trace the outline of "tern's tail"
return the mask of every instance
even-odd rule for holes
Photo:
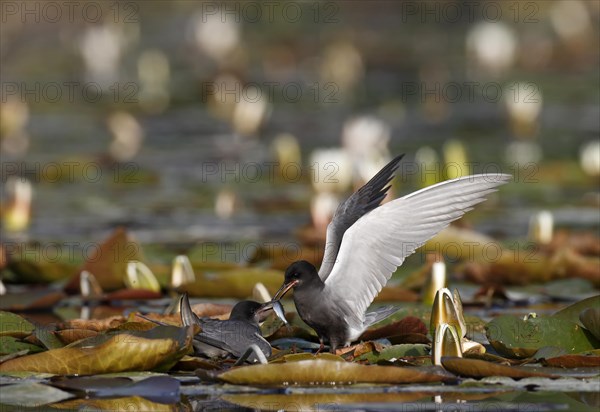
[[[371,312],[366,313],[364,325],[365,329],[376,323],[377,323],[385,319],[395,313],[402,308],[398,306],[383,306]]]

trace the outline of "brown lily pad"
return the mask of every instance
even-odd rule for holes
[[[477,379],[492,376],[500,376],[514,378],[541,377],[554,378],[558,378],[559,376],[544,372],[543,368],[539,368],[515,366],[508,366],[476,359],[456,357],[442,357],[441,361],[444,368],[450,372],[460,376],[475,378]]]
[[[413,316],[407,316],[402,319],[394,322],[387,325],[365,331],[358,339],[363,341],[374,340],[394,336],[412,334],[417,334],[426,335],[428,332],[426,325],[421,319]]]
[[[455,378],[436,368],[424,368],[402,367],[371,365],[363,365],[351,362],[344,362],[319,359],[278,364],[256,365],[234,368],[218,375],[219,380],[233,384],[256,385],[324,385],[370,383],[417,383],[451,381]]]
[[[79,292],[80,273],[85,270],[93,274],[96,278],[102,289],[106,291],[111,291],[124,288],[124,279],[128,262],[134,260],[143,261],[143,256],[140,245],[131,239],[124,228],[118,228],[102,243],[90,250],[90,255],[82,267],[66,286],[65,290],[72,293]]]
[[[27,371],[49,373],[62,375],[77,374],[83,375],[126,371],[167,370],[177,362],[191,347],[192,334],[190,329],[167,326],[159,326],[149,331],[143,332],[122,332],[110,333],[83,340],[63,348],[49,350],[45,352],[10,360],[0,365],[0,371]]]

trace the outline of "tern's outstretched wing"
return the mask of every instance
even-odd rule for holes
[[[404,154],[401,154],[393,159],[362,187],[341,204],[338,207],[330,223],[327,228],[326,241],[324,256],[319,272],[319,276],[323,282],[325,281],[333,269],[344,234],[354,223],[364,215],[377,207],[385,197],[387,192],[390,188],[389,184],[393,177]]]
[[[428,187],[382,205],[359,219],[344,234],[334,268],[325,282],[325,287],[339,305],[354,333],[359,334],[364,327],[366,309],[405,258],[453,221],[459,218],[477,204],[485,200],[485,195],[495,191],[496,187],[509,181],[513,176],[502,174],[482,174],[450,180]]]

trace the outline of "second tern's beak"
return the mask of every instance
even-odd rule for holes
[[[257,310],[256,314],[258,318],[259,322],[261,322],[267,318],[269,310],[273,310],[278,317],[287,325],[287,322],[283,308],[280,302],[272,300],[265,303]]]
[[[297,285],[299,281],[297,279],[288,283],[284,283],[281,287],[276,293],[273,299],[274,300],[278,300],[282,298],[290,289]]]

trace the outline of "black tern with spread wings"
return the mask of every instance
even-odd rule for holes
[[[287,268],[284,283],[274,298],[279,299],[290,289],[294,288],[294,302],[299,316],[319,334],[322,350],[324,341],[329,341],[332,351],[357,339],[366,328],[395,312],[398,308],[386,307],[367,313],[368,307],[406,257],[455,220],[484,200],[486,195],[496,190],[497,186],[507,183],[513,176],[502,174],[485,174],[461,177],[431,186],[394,200],[380,206],[402,156],[398,156],[338,208],[327,230],[326,245],[323,262],[319,271],[311,264],[305,261],[295,262]]]

